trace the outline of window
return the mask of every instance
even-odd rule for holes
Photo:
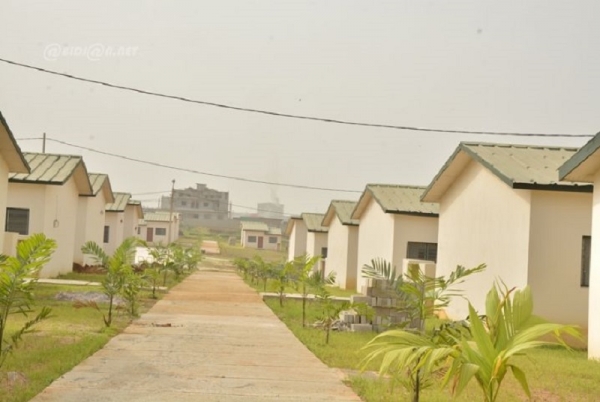
[[[110,228],[107,224],[105,227],[104,225],[104,229],[103,242],[105,243],[109,243],[109,236]]]
[[[270,244],[274,244],[277,243],[277,237],[275,237],[271,236],[270,238],[269,236],[269,242]]]
[[[581,272],[581,279],[580,283],[581,287],[589,287],[590,269],[591,244],[591,236],[582,236],[582,249]]]
[[[210,206],[209,205],[209,203],[205,202],[204,202],[203,206],[206,207]]]
[[[141,233],[141,228],[139,227],[137,227],[137,234],[140,235]]]
[[[6,217],[5,232],[14,232],[18,233],[22,235],[29,235],[29,209],[15,208],[7,208],[6,213]]]
[[[155,228],[155,235],[160,236],[166,236],[167,232],[166,228]]]
[[[199,214],[194,214],[193,217],[195,219],[199,219]]]
[[[323,259],[327,258],[327,256],[328,248],[326,247],[322,247],[321,250],[321,256]]]
[[[256,243],[257,239],[257,237],[255,236],[248,236],[248,242],[251,243]]]
[[[185,201],[181,201],[181,206],[187,206],[187,202]]]
[[[437,258],[437,243],[408,242],[407,249],[407,258],[424,260],[436,262]]]

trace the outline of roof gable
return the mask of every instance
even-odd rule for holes
[[[600,133],[598,133],[589,141],[568,159],[559,169],[559,176],[560,180],[593,183],[595,175],[600,168],[600,152],[597,151],[600,149]]]
[[[300,216],[291,216],[288,221],[285,230],[285,235],[289,237],[290,236],[294,226],[297,222],[301,222],[303,223],[302,217]]]
[[[576,152],[576,148],[481,143],[460,143],[457,148],[432,181],[423,194],[422,200],[428,202],[438,202],[446,191],[462,173],[469,163],[475,161],[483,166],[512,188],[517,189],[531,189],[565,191],[578,191],[587,192],[591,191],[591,187],[581,183],[569,183],[559,179],[558,168]]]
[[[144,216],[144,214],[141,201],[132,199],[129,199],[127,202],[126,208],[132,208],[138,211],[138,216],[141,218],[145,217]]]
[[[242,221],[241,223],[241,227],[242,231],[253,231],[264,232],[268,232],[269,228],[267,224],[262,222],[252,221]]]
[[[6,121],[0,111],[0,154],[6,163],[8,167],[9,172],[26,174],[30,172],[30,169],[25,158],[12,133]]]
[[[321,225],[326,227],[330,226],[332,221],[336,217],[338,218],[342,225],[346,225],[357,226],[359,223],[358,219],[352,219],[351,217],[354,210],[356,206],[357,202],[353,201],[341,200],[332,200],[330,205],[324,217]]]
[[[30,173],[13,173],[9,174],[9,182],[51,185],[64,185],[69,179],[73,178],[78,189],[80,195],[92,195],[92,188],[85,165],[81,156],[56,154],[32,153],[27,152],[23,154],[30,168]]]
[[[127,205],[131,198],[131,194],[129,193],[114,192],[114,202],[106,204],[105,210],[108,212],[124,212]]]
[[[316,213],[302,213],[302,218],[307,228],[308,232],[319,232],[324,233],[328,232],[328,228],[321,225],[322,222],[325,215]]]
[[[375,200],[385,213],[427,216],[438,216],[439,212],[438,205],[421,201],[421,197],[425,188],[420,186],[395,185],[387,184],[368,184],[360,198],[352,214],[352,219],[359,219],[371,201]]]
[[[107,202],[114,202],[114,196],[108,175],[99,173],[88,173],[89,180],[92,188],[92,195],[96,196],[101,190]]]
[[[171,213],[167,211],[156,211],[154,212],[150,212],[146,213],[143,220],[146,224],[149,222],[171,222]],[[179,214],[173,211],[172,216],[172,222],[177,221],[179,217]]]

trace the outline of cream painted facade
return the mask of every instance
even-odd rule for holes
[[[343,289],[356,289],[357,281],[358,235],[358,226],[354,225],[343,225],[337,216],[332,219],[329,228],[327,241],[328,249],[326,264],[327,272],[335,271],[336,277],[336,284]]]
[[[484,263],[488,266],[485,271],[468,278],[461,286],[466,296],[478,311],[484,312],[486,294],[496,280],[501,279],[509,288],[530,285],[534,296],[535,313],[553,321],[587,327],[587,289],[580,287],[582,238],[591,233],[591,212],[592,194],[585,193],[513,189],[480,164],[471,161],[444,194],[440,200],[440,212],[437,274],[446,276],[460,264],[468,268]],[[446,313],[452,318],[464,318],[468,313],[467,301],[454,298]]]
[[[273,234],[269,234],[265,232],[260,231],[242,230],[242,246],[248,248],[262,249],[271,250],[280,250],[281,246],[281,235]]]
[[[297,257],[307,254],[307,235],[308,233],[306,225],[302,219],[294,219],[292,224],[291,222],[292,228],[289,237],[288,261],[290,261]]]
[[[107,254],[112,255],[119,246],[120,246],[124,239],[125,225],[125,212],[105,211],[105,224],[108,228],[108,241],[104,242],[104,250]]]
[[[29,209],[29,234],[43,233],[57,242],[57,248],[48,264],[46,264],[40,273],[40,277],[45,278],[54,277],[60,274],[71,272],[73,263],[79,194],[73,178],[70,178],[67,182],[61,185],[22,183],[8,183],[8,192],[7,207]],[[28,237],[23,235],[19,238]]]
[[[0,154],[0,227],[2,231],[0,237],[0,252],[4,252],[5,254],[13,247],[7,247],[9,250],[5,250],[4,247],[5,236],[11,236],[5,233],[6,223],[6,211],[7,201],[8,183],[8,179],[9,171],[8,166],[5,161]]]
[[[82,246],[88,241],[92,241],[99,245],[103,245],[103,238],[105,222],[105,206],[108,201],[103,191],[99,191],[95,196],[79,196],[77,212],[77,222],[74,249],[74,262],[81,265],[92,265],[96,262],[92,258],[84,255],[81,251]]]
[[[173,215],[173,223],[170,225],[168,220],[150,220],[146,219],[146,235],[143,239],[151,245],[156,245],[158,244],[167,245],[175,241],[179,238],[180,221],[179,214],[175,213]],[[170,230],[172,230],[172,235],[169,234]]]
[[[139,221],[143,218],[143,214],[142,210],[141,205],[137,204],[128,204],[125,208],[123,219],[124,219],[123,226],[123,239],[131,237],[138,237]]]
[[[600,359],[600,314],[598,314],[597,306],[600,306],[600,191],[594,190],[593,195],[593,209],[592,232],[591,247],[592,249],[591,256],[589,286],[589,306],[594,306],[594,308],[589,308],[588,315],[588,357],[592,359]],[[598,170],[594,176],[593,184],[595,189],[600,189],[600,170]]]
[[[321,270],[323,273],[327,271],[327,259],[323,258],[323,249],[328,247],[327,246],[328,241],[327,236],[327,232],[318,232],[308,231],[307,233],[306,240],[307,244],[306,253],[308,257],[312,257],[317,256],[321,257],[320,261],[312,268]]]
[[[361,291],[362,287],[367,284],[367,280],[361,275],[363,265],[370,265],[373,259],[383,259],[390,262],[398,271],[402,269],[403,261],[407,256],[408,242],[438,243],[438,218],[434,216],[424,216],[396,213],[385,213],[377,201],[371,199],[360,218],[360,224],[358,228],[358,238],[357,291]]]

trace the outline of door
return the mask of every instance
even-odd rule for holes
[[[258,240],[258,248],[261,249],[263,248],[263,237],[261,236],[259,236],[257,240]]]
[[[154,232],[153,228],[147,228],[147,234],[146,239],[148,242],[152,242],[153,240],[153,236]]]

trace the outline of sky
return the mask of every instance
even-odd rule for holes
[[[359,1],[347,0],[311,1],[112,1],[99,2],[3,0],[0,15],[0,58],[119,85],[206,101],[285,113],[374,123],[461,130],[580,134],[594,134],[600,130],[600,23],[600,1]],[[235,212],[251,212],[258,202],[281,201],[287,213],[324,212],[332,199],[357,200],[367,183],[427,185],[461,141],[574,146],[584,145],[586,138],[546,138],[434,133],[341,125],[252,114],[133,93],[77,81],[0,63],[0,109],[17,139],[48,137],[103,151],[187,169],[265,181],[356,191],[352,192],[319,191],[237,181],[145,165],[50,142],[46,152],[83,155],[88,171],[109,174],[113,190],[129,192],[149,206],[155,206],[159,191],[168,191],[174,178],[178,189],[205,182],[211,188],[229,192]],[[40,140],[20,140],[23,151],[41,152]]]

